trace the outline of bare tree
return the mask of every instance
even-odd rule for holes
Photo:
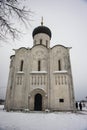
[[[15,17],[15,19],[19,19],[23,22],[24,26],[26,24],[28,24],[28,22],[30,19],[29,20],[31,13],[31,11],[30,10],[26,10],[25,6],[23,5],[22,4],[23,0],[0,0],[0,40],[6,40],[8,35],[12,37],[12,38],[16,38],[17,34],[21,31],[17,31],[19,30],[16,28],[12,22]]]

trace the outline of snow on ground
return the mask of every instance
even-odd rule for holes
[[[0,105],[0,130],[87,130],[87,109],[84,111],[80,112],[80,111],[76,113],[66,112],[61,112],[45,113],[34,112],[30,113],[12,112],[8,112],[4,111],[2,107]]]

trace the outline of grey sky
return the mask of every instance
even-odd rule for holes
[[[31,17],[33,21],[29,22],[31,23],[31,27],[29,27],[29,29],[24,31],[25,33],[23,37],[23,34],[17,42],[17,40],[13,43],[11,45],[7,44],[8,45],[4,44],[3,46],[0,46],[0,75],[1,73],[0,80],[0,88],[8,86],[7,85],[8,75],[9,71],[9,67],[10,59],[9,60],[10,55],[14,54],[14,51],[11,50],[14,48],[18,48],[23,46],[28,47],[32,47],[33,43],[32,34],[33,29],[38,26],[40,25],[41,18],[43,15],[44,21],[44,25],[49,27],[51,29],[52,33],[51,47],[52,46],[54,46],[56,44],[61,44],[65,46],[72,47],[71,51],[70,49],[71,61],[72,69],[74,86],[75,94],[75,96],[77,100],[81,99],[85,99],[85,98],[87,95],[87,62],[86,58],[87,54],[87,0],[36,0],[38,1],[32,0],[27,0],[28,2],[26,5],[34,12],[32,17]],[[24,30],[23,27],[22,30]]]

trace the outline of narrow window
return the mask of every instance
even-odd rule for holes
[[[59,102],[63,103],[64,101],[64,99],[59,99]]]
[[[48,40],[46,40],[46,47],[48,47]]]
[[[40,44],[42,44],[42,39],[40,39]]]
[[[58,60],[58,69],[60,72],[61,68],[61,62],[62,61]]]
[[[34,45],[36,45],[36,40],[34,40]]]
[[[39,59],[38,64],[38,71],[42,70],[41,69],[41,61]]]
[[[21,60],[20,69],[20,71],[23,71],[23,60]]]

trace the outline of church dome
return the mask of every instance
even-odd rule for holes
[[[35,35],[40,33],[44,33],[47,34],[51,39],[52,33],[51,35],[51,31],[48,27],[44,26],[39,26],[34,29],[32,35],[34,39],[34,37]]]

